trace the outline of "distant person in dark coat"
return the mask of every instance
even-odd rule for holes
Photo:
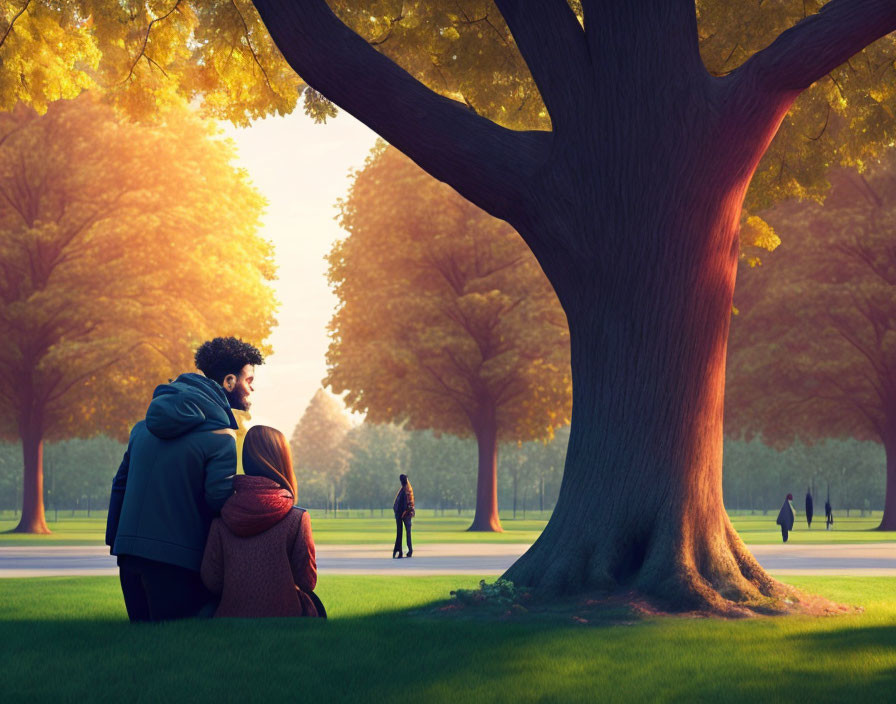
[[[409,559],[413,553],[411,530],[412,519],[415,515],[413,490],[406,475],[401,474],[399,478],[401,485],[393,504],[393,509],[396,521],[397,534],[393,552],[393,558],[402,558],[402,527],[405,530],[408,550],[406,555]]]
[[[792,531],[795,519],[795,512],[792,503],[793,498],[792,494],[788,494],[777,518],[777,524],[781,526],[783,542],[787,543],[789,531]]]
[[[833,517],[832,508],[829,497],[826,499],[825,506],[826,530],[830,530],[832,527],[834,521]]]
[[[814,512],[814,508],[813,499],[810,491],[808,489],[805,500],[805,507],[807,523],[810,530],[813,517]]]
[[[124,457],[113,481],[106,530],[106,542],[117,557],[124,600],[130,621],[155,621],[193,617],[214,598],[201,582],[200,567],[211,521],[232,494],[237,462],[235,436],[238,425],[231,410],[249,408],[255,366],[263,361],[258,349],[235,338],[216,338],[197,349],[196,365],[205,375],[190,373],[180,375],[174,382],[156,387],[145,418],[132,429]]]

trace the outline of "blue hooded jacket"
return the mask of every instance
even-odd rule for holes
[[[105,540],[113,555],[133,555],[199,571],[211,521],[232,493],[232,484],[236,469],[236,450],[234,432],[237,424],[224,391],[216,382],[198,374],[181,374],[174,382],[157,386],[143,422],[137,423],[131,432],[126,453],[113,481]]]

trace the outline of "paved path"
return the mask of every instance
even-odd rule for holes
[[[363,545],[321,545],[316,552],[319,574],[353,574],[409,576],[460,574],[500,575],[529,546],[524,544],[420,544],[411,559],[394,560],[390,558],[389,546]],[[896,576],[896,542],[846,545],[757,545],[750,548],[763,567],[773,573],[799,575]],[[56,546],[0,547],[0,577],[117,575],[115,560],[103,546]]]

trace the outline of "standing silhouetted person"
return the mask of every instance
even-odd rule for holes
[[[411,533],[412,519],[415,515],[413,490],[406,475],[401,474],[399,478],[401,483],[401,487],[396,496],[393,506],[397,530],[396,539],[393,551],[393,558],[402,558],[402,527],[404,527],[407,543],[407,558],[412,557],[413,551]]]
[[[805,507],[807,523],[810,529],[813,516],[814,510],[813,500],[810,489],[807,489],[807,492],[805,500]]]
[[[828,495],[825,504],[826,530],[831,530],[834,520],[833,519],[832,507],[830,503],[830,498]]]
[[[783,542],[787,542],[789,533],[793,528],[795,517],[795,512],[791,502],[793,498],[792,494],[788,494],[777,518],[777,524],[781,526]]]

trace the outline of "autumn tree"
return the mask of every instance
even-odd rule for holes
[[[573,381],[573,414],[565,474],[556,510],[538,541],[505,575],[542,595],[626,585],[678,608],[736,609],[767,603],[784,592],[755,561],[729,522],[722,504],[722,427],[726,346],[738,252],[738,232],[745,195],[754,172],[797,96],[855,54],[896,27],[896,3],[880,0],[832,0],[822,11],[802,19],[806,4],[792,4],[800,20],[766,47],[767,38],[726,37],[728,47],[744,44],[757,50],[731,71],[703,62],[698,39],[711,27],[699,25],[694,0],[652,0],[642,3],[582,2],[583,25],[564,0],[535,3],[501,0],[495,3],[534,79],[551,119],[551,131],[515,131],[431,90],[358,37],[324,2],[296,5],[278,0],[254,2],[284,57],[311,86],[365,122],[430,173],[491,214],[507,221],[527,242],[558,295],[569,323]],[[765,26],[784,29],[793,22],[777,13]],[[891,39],[868,55],[892,59]],[[879,132],[892,135],[895,121],[881,113]],[[888,105],[893,102],[892,87],[879,95]],[[743,24],[743,11],[724,5]]]
[[[728,433],[760,433],[766,441],[784,446],[799,438],[807,442],[832,437],[879,441],[886,450],[887,486],[881,529],[896,530],[896,152],[888,150],[880,162],[861,174],[853,169],[840,169],[831,174],[832,190],[824,203],[785,203],[764,216],[783,235],[785,244],[768,257],[765,265],[744,273],[736,301],[740,313],[732,323],[727,422]]]
[[[336,512],[343,478],[349,467],[349,454],[346,439],[352,425],[340,402],[319,388],[310,401],[294,431],[290,443],[299,486],[309,479],[318,481],[326,487],[327,504]]]
[[[41,44],[50,57],[65,56],[52,81],[20,80],[20,71],[3,71],[3,89],[52,98],[90,78],[89,66],[124,67],[124,87],[152,86],[177,70],[206,79],[213,96],[223,66],[245,79],[227,82],[235,118],[257,109],[281,109],[274,94],[260,101],[258,89],[276,91],[284,59],[306,82],[319,117],[329,113],[320,95],[354,115],[437,178],[518,231],[533,251],[560,299],[570,325],[575,410],[559,507],[542,537],[506,576],[545,595],[624,585],[675,607],[726,610],[776,597],[782,590],[754,561],[723,514],[721,491],[724,362],[744,197],[755,172],[757,187],[748,196],[751,210],[783,195],[822,193],[828,163],[857,163],[894,138],[893,36],[876,43],[896,26],[896,5],[890,0],[787,0],[774,3],[732,3],[725,0],[651,0],[640,2],[480,0],[330,0],[254,0],[256,8],[283,55],[275,53],[249,5],[237,4],[239,18],[224,1],[173,0],[137,6],[110,0],[63,0],[64,13],[39,0],[5,1],[7,25],[0,50],[5,67],[32,57],[30,36],[15,29],[33,1],[46,22],[73,30],[81,44]],[[746,222],[745,233],[767,239],[761,222]],[[155,33],[175,17],[181,35]],[[181,80],[199,98],[203,82]],[[193,57],[208,44],[216,51],[200,60]],[[581,515],[601,517],[583,527]]]
[[[342,207],[342,224],[350,236],[335,245],[329,257],[329,279],[340,301],[330,325],[333,340],[327,355],[329,372],[325,381],[338,393],[346,392],[347,405],[377,423],[406,420],[408,429],[430,429],[478,440],[477,509],[470,531],[501,531],[497,500],[497,443],[550,437],[555,427],[567,424],[569,416],[569,382],[568,335],[561,308],[539,266],[518,235],[505,223],[489,216],[444,185],[438,183],[396,150],[380,147],[357,177]]]
[[[233,148],[185,107],[169,106],[156,127],[121,121],[112,110],[85,94],[76,100],[53,103],[43,116],[22,105],[0,116],[0,374],[6,380],[0,389],[0,436],[21,442],[24,461],[22,517],[16,531],[44,534],[43,441],[107,433],[122,439],[144,410],[155,385],[192,368],[195,345],[212,334],[236,334],[259,343],[269,334],[275,301],[268,282],[274,277],[271,248],[256,232],[263,201],[232,162]]]

